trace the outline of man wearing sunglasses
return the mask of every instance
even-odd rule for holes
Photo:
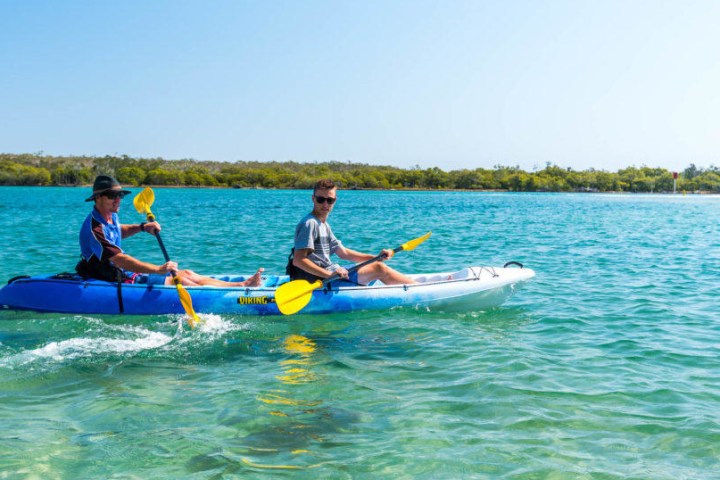
[[[375,255],[361,253],[347,248],[335,237],[327,220],[337,199],[337,187],[330,179],[317,181],[312,194],[313,208],[312,212],[303,218],[296,227],[294,245],[291,274],[292,279],[303,279],[313,282],[318,279],[325,279],[337,273],[343,279],[352,283],[365,285],[377,279],[387,285],[416,283],[415,281],[391,268],[381,261],[372,263],[350,273],[347,269],[331,261],[330,255],[335,254],[342,259],[358,263],[374,258]],[[386,255],[386,259],[391,259],[394,253],[392,249],[385,249],[381,251]]]
[[[178,271],[177,262],[169,261],[161,265],[157,265],[141,261],[125,253],[121,247],[122,239],[144,232],[154,235],[162,229],[157,222],[134,224],[120,224],[118,214],[121,201],[130,191],[122,189],[121,185],[112,177],[101,175],[95,179],[92,195],[84,201],[94,201],[94,207],[83,223],[80,234],[81,259],[75,269],[82,277],[95,278],[112,282],[160,284],[171,284],[170,271],[176,272],[184,285],[192,286],[199,285],[208,285],[224,287],[235,286],[256,286],[261,283],[260,278],[263,269],[259,269],[251,278],[242,282],[226,282],[200,275],[190,270]]]

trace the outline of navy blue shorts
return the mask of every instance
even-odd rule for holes
[[[331,288],[343,286],[354,286],[359,285],[358,274],[357,270],[349,272],[348,279],[342,279],[336,280],[330,283]]]
[[[134,283],[142,284],[155,285],[161,285],[165,284],[166,279],[168,275],[160,274],[140,274]]]

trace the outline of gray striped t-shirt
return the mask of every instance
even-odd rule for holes
[[[317,265],[330,271],[335,271],[339,265],[331,262],[330,255],[343,245],[334,235],[330,226],[327,222],[321,222],[311,213],[304,217],[298,224],[296,228],[294,244],[295,250],[302,249],[310,249],[313,251],[306,257]]]

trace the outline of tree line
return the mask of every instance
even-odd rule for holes
[[[673,188],[673,173],[663,168],[639,167],[632,166],[613,172],[591,169],[580,171],[547,163],[543,169],[530,172],[514,167],[497,165],[491,169],[480,168],[445,171],[437,167],[404,169],[390,166],[380,166],[357,163],[329,162],[316,163],[239,161],[235,162],[199,161],[190,159],[170,160],[159,158],[135,158],[127,156],[51,156],[41,154],[0,154],[0,185],[59,186],[91,184],[97,174],[113,175],[122,185],[195,186],[247,188],[311,188],[318,178],[330,178],[344,188],[373,189],[446,189],[567,192],[572,191],[607,192],[671,192]],[[678,174],[677,191],[698,191],[720,193],[720,168],[714,166],[704,169],[691,165]]]

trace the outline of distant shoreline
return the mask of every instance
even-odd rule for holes
[[[413,192],[454,192],[477,193],[541,193],[555,194],[559,193],[574,194],[587,194],[591,195],[602,194],[625,195],[719,195],[719,191],[698,191],[656,192],[611,191],[516,191],[504,189],[464,189],[442,188],[435,189],[419,188],[339,188],[338,191],[382,191]],[[192,189],[229,190],[310,190],[312,188],[278,187],[248,187],[214,186],[172,185],[123,185],[124,188],[140,188],[149,187],[153,189]],[[92,184],[84,184],[80,185],[0,185],[0,187],[42,187],[65,188],[85,188],[92,189]]]
[[[124,185],[151,185],[157,188],[257,188],[281,190],[288,189],[311,189],[318,179],[330,177],[342,190],[415,191],[547,192],[597,192],[668,193],[673,191],[691,193],[720,193],[720,167],[699,168],[692,164],[680,172],[672,172],[662,168],[632,166],[613,172],[591,169],[580,171],[547,163],[545,168],[528,172],[516,166],[503,166],[445,171],[437,167],[422,169],[418,166],[410,168],[333,161],[320,163],[276,162],[235,162],[197,161],[192,159],[166,160],[159,158],[133,158],[125,155],[97,157],[77,156],[56,157],[39,154],[18,154],[0,153],[0,185],[33,186],[79,186],[91,184],[97,175],[111,175]]]

